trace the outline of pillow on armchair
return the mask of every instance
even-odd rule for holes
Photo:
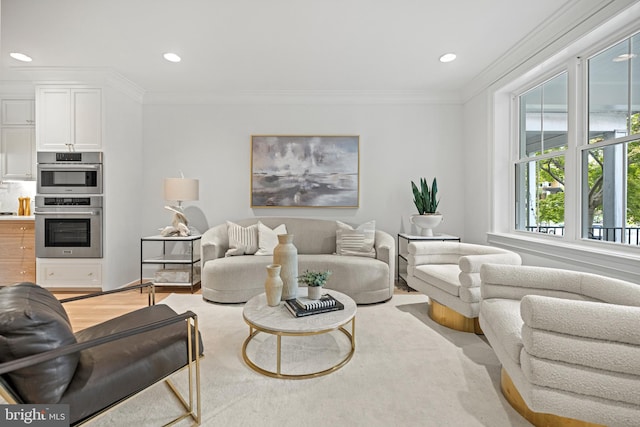
[[[76,339],[74,335],[66,312],[59,301],[47,290],[32,283],[26,282],[0,289],[0,362],[5,362],[47,351],[63,346],[76,343]],[[80,355],[76,353],[59,357],[55,359],[15,371],[7,375],[10,384],[20,395],[26,403],[57,403],[66,389],[75,372]]]

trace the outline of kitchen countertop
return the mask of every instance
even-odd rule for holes
[[[0,215],[0,221],[9,221],[13,220],[14,221],[18,220],[27,221],[34,221],[35,219],[34,215],[28,216],[8,215]]]

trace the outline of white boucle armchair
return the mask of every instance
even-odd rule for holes
[[[565,422],[561,425],[580,425],[573,421],[569,424],[566,418],[611,426],[637,426],[640,422],[640,285],[607,277],[567,270],[528,266],[484,265],[481,271],[481,288],[480,325],[503,367],[502,376],[503,393],[509,402],[534,425],[559,425],[551,422]]]
[[[469,332],[482,333],[477,321],[480,301],[480,267],[485,263],[521,264],[521,259],[518,254],[504,249],[483,245],[444,241],[431,241],[429,242],[412,242],[408,245],[407,268],[407,284],[413,289],[421,292],[429,297],[429,315],[436,322],[453,329]]]

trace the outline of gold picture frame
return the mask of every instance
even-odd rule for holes
[[[280,207],[308,207],[355,208],[359,207],[359,135],[335,135],[325,136],[303,135],[251,135],[251,208]]]

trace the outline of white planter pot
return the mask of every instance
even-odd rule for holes
[[[323,287],[321,286],[308,286],[307,291],[308,289],[308,298],[313,300],[317,300],[321,298]]]
[[[433,228],[437,227],[441,223],[443,219],[443,215],[438,213],[435,214],[413,215],[410,218],[410,222],[418,227],[421,231],[421,235],[429,237],[433,236]]]

